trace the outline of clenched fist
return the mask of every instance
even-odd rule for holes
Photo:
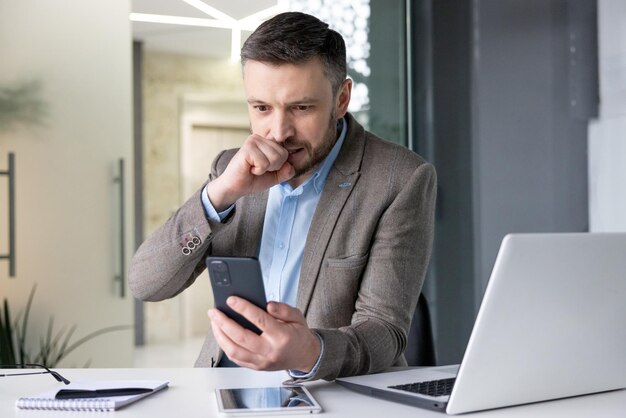
[[[295,174],[294,167],[287,161],[289,153],[282,145],[271,139],[267,139],[256,134],[251,134],[229,163],[224,173],[207,185],[208,198],[218,212],[225,210],[241,197],[266,190],[277,184],[291,179]]]

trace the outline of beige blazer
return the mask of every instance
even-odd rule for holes
[[[320,334],[324,342],[324,351],[316,378],[333,379],[337,377],[377,372],[394,365],[406,365],[404,354],[409,326],[423,282],[432,247],[436,182],[435,169],[418,155],[401,146],[380,139],[367,131],[348,114],[348,134],[328,177],[311,224],[305,247],[297,295],[297,306],[304,314],[310,327]],[[201,202],[200,189],[160,228],[141,245],[130,264],[129,285],[136,297],[143,300],[156,301],[173,297],[189,287],[204,269],[206,255],[256,256],[260,241],[268,193],[264,192],[245,197],[236,202],[234,213],[222,224],[207,220]],[[219,361],[221,353],[210,331],[196,363],[200,367],[211,366]],[[223,172],[236,150],[222,152],[214,162],[209,182]]]

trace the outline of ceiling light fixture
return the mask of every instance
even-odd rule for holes
[[[237,28],[233,28],[231,38],[231,61],[236,62],[240,59],[241,39],[241,29]]]
[[[180,25],[187,26],[208,27],[217,28],[232,29],[232,23],[222,21],[214,19],[195,18],[178,16],[164,15],[153,14],[135,13],[130,13],[130,20],[137,22],[158,23]]]
[[[231,30],[231,60],[235,63],[240,57],[240,53],[242,34],[242,30],[253,31],[265,20],[281,12],[288,10],[288,0],[278,0],[276,5],[262,10],[238,20],[237,20],[200,0],[183,0],[184,2],[210,16],[215,19],[200,18],[166,15],[139,13],[130,13],[130,20],[135,22],[156,23],[202,27],[221,28]]]
[[[183,0],[184,2],[210,16],[219,20],[230,22],[234,22],[237,20],[209,5],[204,2],[200,0]]]
[[[262,22],[271,17],[288,10],[288,5],[286,1],[278,1],[277,5],[267,8],[243,18],[238,21],[242,28],[249,28],[253,31]]]

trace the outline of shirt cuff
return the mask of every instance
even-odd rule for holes
[[[217,222],[222,222],[230,213],[233,209],[235,205],[232,205],[225,210],[218,213],[210,201],[207,193],[208,183],[203,189],[201,193],[201,198],[204,209],[205,214],[208,219]]]
[[[291,369],[287,371],[289,375],[292,379],[304,380],[311,379],[316,374],[320,367],[321,362],[324,352],[324,341],[320,334],[314,331],[313,331],[319,339],[320,343],[320,354],[315,364],[311,370],[307,373],[297,370]]]

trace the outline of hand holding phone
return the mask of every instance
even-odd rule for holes
[[[231,296],[237,296],[247,300],[265,311],[267,304],[260,265],[258,259],[251,257],[224,257],[208,256],[205,261],[209,272],[215,303],[215,307],[242,326],[258,334],[263,332],[245,318],[233,310],[227,305],[226,300]]]

